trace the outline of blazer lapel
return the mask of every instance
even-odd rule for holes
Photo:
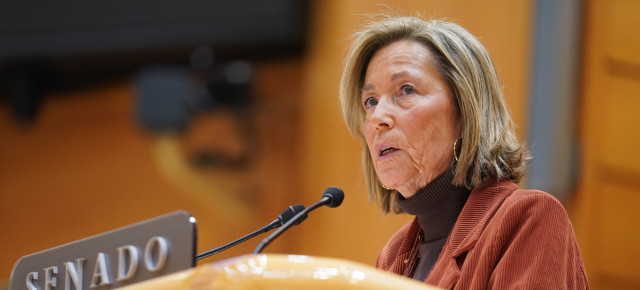
[[[495,181],[487,183],[488,185],[480,189],[473,189],[456,222],[442,251],[431,272],[424,282],[449,289],[455,286],[459,278],[466,253],[473,249],[473,248],[489,222],[506,197],[517,189],[517,185],[508,180],[503,180],[497,183]]]

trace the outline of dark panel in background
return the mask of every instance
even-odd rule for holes
[[[270,57],[297,57],[303,52],[307,27],[308,1],[296,0],[173,1],[159,0],[147,0],[125,1],[121,0],[103,1],[62,0],[58,1],[0,1],[0,101],[8,100],[12,107],[13,116],[16,121],[28,123],[36,117],[41,97],[47,90],[86,84],[132,73],[150,64],[188,65],[199,57],[194,51],[212,51],[211,55],[205,55],[204,59],[212,58],[214,63],[242,60],[252,60]],[[207,67],[196,67],[201,70]]]
[[[41,57],[167,49],[206,44],[229,47],[233,46],[244,51],[258,53],[257,49],[267,46],[276,46],[283,49],[299,48],[303,41],[306,1],[292,0],[175,1],[157,0],[122,0],[100,1],[62,0],[58,1],[0,1],[0,60],[27,57]]]

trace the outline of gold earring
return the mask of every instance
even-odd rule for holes
[[[379,179],[379,183],[384,189],[388,190],[392,190],[393,189],[386,187]]]
[[[459,139],[456,139],[453,145],[453,149],[454,157],[456,161],[456,162],[460,159],[458,159],[456,147],[458,140],[462,139],[461,138],[457,138]]]

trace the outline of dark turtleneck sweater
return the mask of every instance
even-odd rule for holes
[[[414,272],[412,278],[417,280],[424,281],[433,267],[457,219],[469,196],[470,191],[464,187],[460,187],[452,185],[453,174],[451,170],[447,170],[411,197],[407,199],[397,194],[397,204],[404,212],[416,216],[420,225],[422,232],[422,241],[419,247],[419,259]]]

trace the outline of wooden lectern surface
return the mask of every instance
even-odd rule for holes
[[[122,288],[128,290],[167,289],[320,289],[324,290],[349,289],[437,289],[420,282],[376,269],[370,266],[355,262],[332,258],[313,257],[309,256],[260,254],[242,256],[217,262],[201,265],[195,268],[168,275]]]

